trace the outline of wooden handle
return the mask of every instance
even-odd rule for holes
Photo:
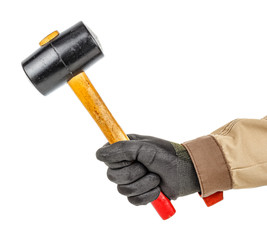
[[[88,111],[98,125],[101,130],[106,137],[110,144],[120,141],[129,140],[127,136],[123,131],[110,112],[103,101],[98,93],[84,72],[82,72],[71,79],[68,83],[74,92]],[[171,217],[176,212],[170,201],[162,192],[158,198],[152,202],[152,204],[162,218],[165,220]]]
[[[126,134],[125,134],[108,109],[98,93],[84,72],[82,72],[71,79],[68,83],[69,85],[87,110],[98,125],[109,142],[111,144],[120,141],[129,140]]]

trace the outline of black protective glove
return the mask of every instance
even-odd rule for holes
[[[179,197],[201,191],[195,169],[188,153],[182,145],[173,143],[160,139],[154,137],[137,135],[129,135],[130,141],[123,141],[115,143],[111,145],[107,144],[100,148],[96,153],[97,158],[101,161],[105,162],[108,167],[107,175],[110,181],[118,184],[118,191],[127,197],[130,202],[135,205],[143,205],[157,199],[161,190],[169,199],[176,199]]]

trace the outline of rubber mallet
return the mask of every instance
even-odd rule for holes
[[[93,63],[103,56],[101,47],[96,37],[89,28],[80,22],[61,33],[55,31],[43,39],[40,43],[40,48],[22,62],[22,66],[26,74],[35,87],[44,95],[46,95],[64,83],[67,82],[77,96],[96,122],[106,137],[110,144],[120,141],[130,140],[129,139],[114,118],[106,106],[98,93],[86,75],[83,71]],[[159,197],[151,203],[164,220],[169,218],[176,212],[168,198],[161,192]]]

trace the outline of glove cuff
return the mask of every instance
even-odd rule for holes
[[[177,197],[188,195],[196,192],[200,192],[200,186],[196,171],[194,167],[193,163],[189,154],[185,147],[183,145],[171,142],[172,145],[175,151],[177,156],[178,166],[177,170],[179,179],[178,180],[178,188],[179,196]]]

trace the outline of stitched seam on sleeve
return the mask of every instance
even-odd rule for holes
[[[232,121],[227,124],[226,125],[218,134],[223,135],[223,134],[227,129],[229,126],[233,121]]]
[[[215,137],[211,135],[208,135],[212,137],[212,139],[213,139],[220,150],[222,154],[227,170],[230,178],[230,183],[232,189],[233,187],[233,181],[230,169],[230,166],[229,166],[227,161],[223,150],[219,143],[217,141]]]
[[[267,163],[267,162],[263,162],[261,163],[256,164],[249,166],[241,167],[233,168],[232,171],[238,170],[251,168],[261,166],[262,165],[266,165]]]
[[[232,129],[240,120],[241,119],[236,119],[232,121],[229,125],[225,132],[220,135],[223,135],[224,136],[228,134]]]
[[[188,152],[190,156],[194,166],[197,173],[198,179],[200,184],[201,190],[201,195],[204,195],[205,191],[201,176],[201,175],[198,168],[197,164],[194,163],[196,162],[193,154],[192,153],[190,148],[189,147],[185,147],[186,144],[184,145],[185,144],[180,144],[184,146]]]

